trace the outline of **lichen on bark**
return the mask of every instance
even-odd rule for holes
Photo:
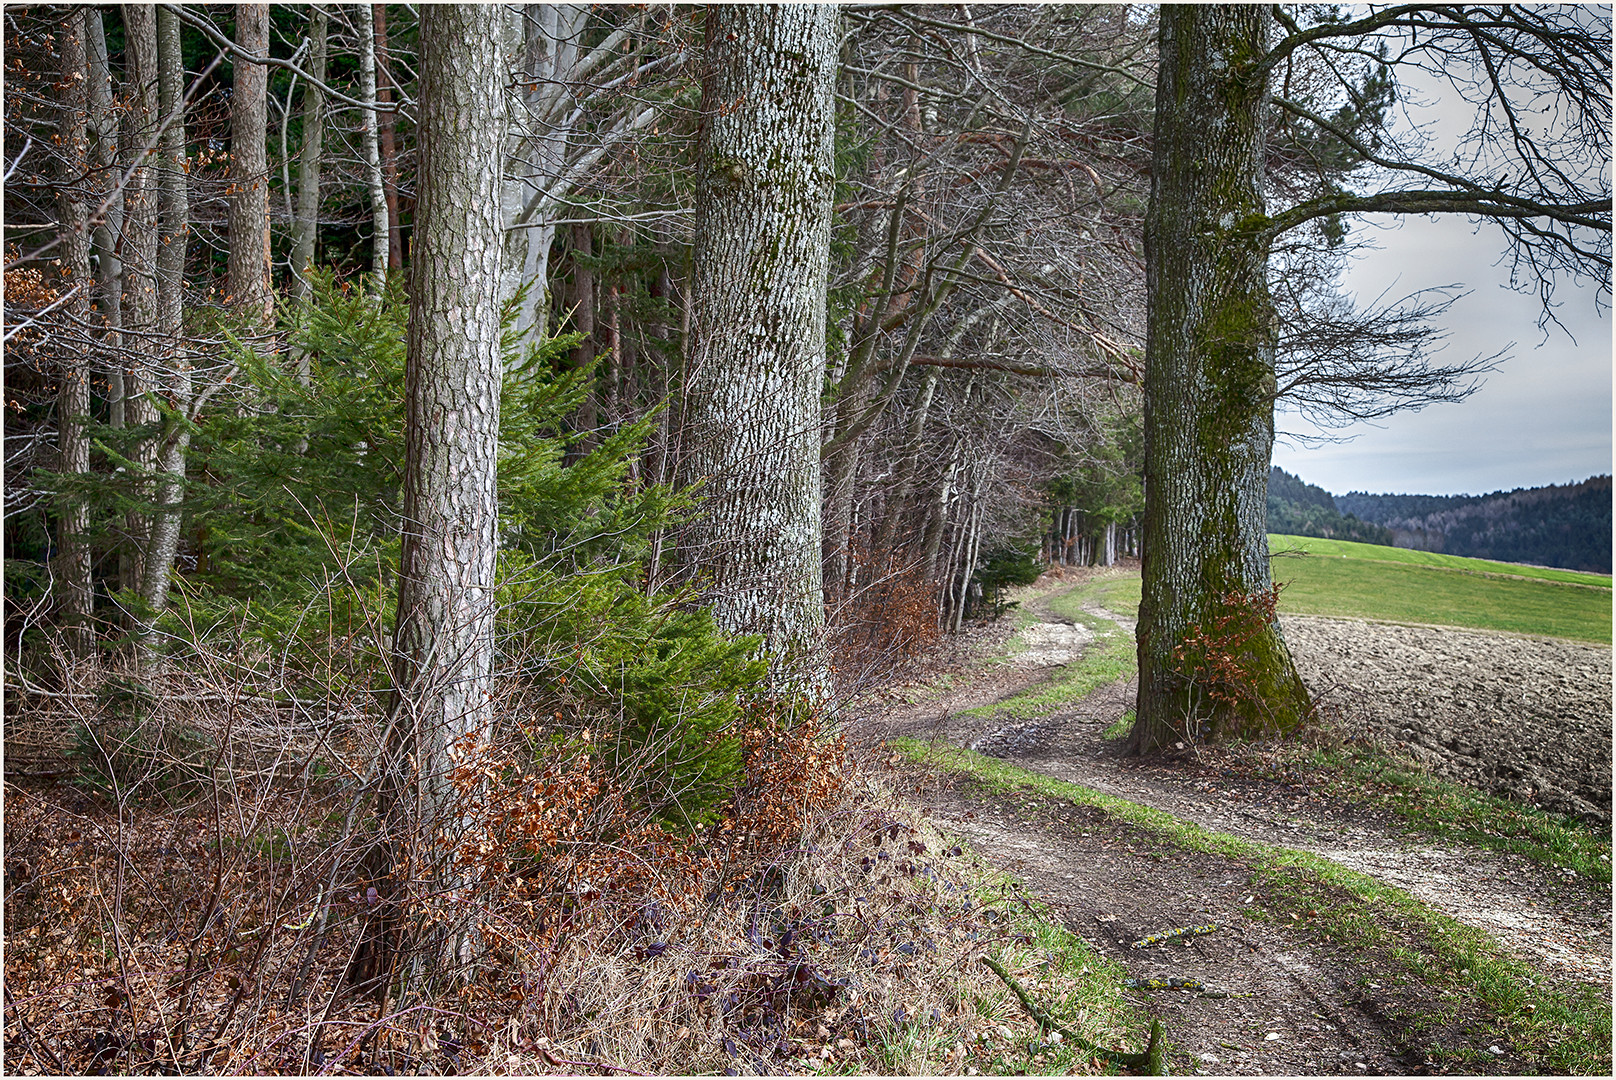
[[[719,624],[732,632],[763,635],[774,672],[821,685],[824,680],[820,521],[819,409],[825,362],[825,290],[828,271],[837,11],[831,6],[724,6],[708,8],[707,61],[704,75],[685,421],[679,480],[704,492],[704,512],[684,533],[681,556],[703,587]]]

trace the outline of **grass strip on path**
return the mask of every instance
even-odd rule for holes
[[[1498,1024],[1491,1032],[1509,1038],[1523,1058],[1542,1071],[1586,1075],[1607,1075],[1611,1061],[1612,1003],[1592,986],[1578,995],[1553,986],[1536,986],[1532,967],[1505,954],[1488,935],[1429,908],[1404,891],[1315,855],[1209,830],[1171,814],[962,749],[903,738],[892,746],[914,761],[962,774],[988,793],[1007,794],[1031,793],[1100,809],[1113,818],[1147,832],[1163,844],[1224,857],[1248,865],[1266,889],[1266,905],[1280,913],[1307,914],[1311,930],[1352,949],[1386,949],[1403,964],[1407,977],[1482,1005]],[[1447,1051],[1464,1061],[1466,1051]]]
[[[1533,808],[1475,789],[1434,778],[1410,764],[1366,748],[1308,750],[1298,744],[1291,756],[1336,797],[1347,802],[1389,810],[1414,833],[1523,856],[1546,866],[1570,869],[1586,880],[1611,884],[1611,843],[1574,819]],[[1134,677],[1137,661],[1132,637],[1115,621],[1092,612],[1092,608],[1131,613],[1138,609],[1140,582],[1138,573],[1120,573],[1099,577],[1040,600],[1051,613],[1091,628],[1096,640],[1079,658],[1063,666],[1052,680],[1006,700],[966,711],[965,715],[1026,719],[1050,715],[1079,701],[1099,687]],[[1114,728],[1107,737],[1126,734]]]
[[[1523,805],[1467,786],[1445,782],[1410,768],[1381,753],[1370,750],[1317,749],[1304,763],[1319,785],[1337,798],[1362,805],[1378,805],[1393,812],[1414,832],[1435,838],[1518,855],[1549,867],[1572,871],[1582,879],[1611,886],[1611,839],[1572,818]]]
[[[1136,667],[1134,638],[1114,620],[1083,609],[1084,603],[1113,608],[1108,601],[1115,589],[1122,588],[1124,600],[1131,588],[1135,610],[1137,606],[1138,575],[1115,575],[1090,581],[1042,600],[1054,614],[1091,631],[1095,637],[1079,657],[1057,669],[1052,679],[1002,701],[963,711],[964,716],[999,716],[1022,719],[1044,716],[1082,700],[1096,689],[1131,677]],[[1026,649],[1019,631],[1006,647],[1010,656]],[[1022,608],[1017,615],[1024,620],[1018,630],[1038,620]]]

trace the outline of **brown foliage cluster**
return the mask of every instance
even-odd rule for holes
[[[976,959],[1028,948],[991,897],[973,889],[971,859],[891,800],[848,759],[839,737],[821,717],[758,704],[743,731],[745,781],[717,821],[683,833],[656,824],[604,767],[597,740],[575,730],[538,752],[513,724],[507,746],[460,761],[468,829],[455,848],[468,884],[454,897],[421,898],[411,907],[424,925],[453,903],[471,911],[483,945],[470,981],[438,984],[401,1002],[360,995],[343,979],[370,902],[360,874],[363,833],[350,814],[367,753],[364,719],[327,734],[342,748],[343,766],[319,780],[303,769],[198,769],[179,787],[109,778],[91,787],[70,772],[6,783],[5,1056],[10,1072],[437,1073],[892,1071],[961,1071],[1011,1047],[1019,1009],[983,1010],[982,994],[1001,994]],[[224,744],[207,759],[217,765],[254,756]],[[224,708],[189,692],[188,717]],[[251,702],[229,707],[239,734]]]
[[[1259,685],[1253,671],[1267,670],[1256,653],[1260,640],[1277,622],[1277,604],[1284,583],[1276,583],[1268,589],[1249,593],[1230,591],[1220,597],[1217,613],[1206,623],[1193,625],[1172,654],[1179,675],[1216,715],[1232,715],[1242,710],[1257,710],[1258,716],[1266,719],[1265,688]]]
[[[929,654],[936,648],[940,635],[936,585],[919,565],[891,573],[882,573],[887,560],[874,557],[861,543],[855,557],[860,580],[869,582],[856,588],[832,613],[831,635],[836,664],[843,686],[887,676],[892,670]]]
[[[554,951],[565,938],[614,921],[633,927],[649,904],[682,911],[701,891],[695,883],[716,876],[723,892],[794,844],[806,825],[839,799],[849,767],[842,739],[827,734],[818,715],[797,718],[774,702],[755,702],[741,737],[745,780],[717,822],[681,833],[645,814],[619,770],[606,770],[586,728],[546,752],[534,753],[546,733],[535,727],[524,728],[521,740],[497,752],[467,753],[451,776],[467,809],[468,826],[454,842],[456,864],[469,876],[479,913],[479,931],[498,956],[531,955],[535,949]]]
[[[413,896],[406,907],[423,925],[471,910],[484,947],[470,983],[381,1007],[352,993],[342,977],[376,893],[362,881],[363,830],[351,812],[358,769],[313,781],[306,770],[235,774],[217,765],[247,758],[240,748],[222,746],[183,784],[132,777],[132,759],[85,786],[71,769],[53,770],[46,784],[6,785],[7,1065],[49,1071],[434,1071],[466,1067],[470,1055],[509,1044],[493,1031],[519,1032],[530,1049],[548,1046],[581,1018],[573,985],[601,948],[614,954],[671,922],[701,923],[711,909],[727,910],[797,846],[804,829],[842,799],[848,767],[840,741],[825,734],[819,720],[759,703],[742,733],[747,779],[719,820],[701,829],[679,833],[652,820],[602,764],[587,732],[571,732],[560,744],[513,737],[504,751],[462,756],[456,775],[469,824],[453,851],[468,884],[452,896]],[[204,725],[214,739],[229,740],[219,725]]]

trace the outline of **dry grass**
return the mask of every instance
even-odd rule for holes
[[[808,722],[788,725],[762,713],[745,735],[748,781],[715,824],[693,833],[675,834],[635,813],[633,800],[578,746],[532,759],[531,746],[516,738],[486,749],[467,772],[490,765],[501,779],[481,799],[469,785],[477,828],[461,843],[469,885],[454,897],[412,893],[410,911],[472,916],[484,946],[474,977],[425,983],[383,1001],[354,993],[345,981],[369,898],[358,870],[367,843],[367,816],[357,807],[372,724],[317,724],[297,710],[198,682],[170,685],[122,751],[97,737],[66,771],[5,784],[6,1067],[11,1073],[160,1072],[378,1074],[873,1072],[903,1075],[1001,1070],[1008,1055],[1036,1068],[1026,1044],[1039,1038],[1004,987],[979,963],[992,954],[1060,999],[1088,974],[1087,967],[1052,963],[1036,917]],[[28,701],[35,723],[117,729],[105,694]],[[1124,1009],[1090,1008],[1085,1014],[1097,1040],[1120,1041]],[[1085,1070],[1084,1061],[1060,1059],[1057,1071]],[[523,769],[508,755],[530,746]]]

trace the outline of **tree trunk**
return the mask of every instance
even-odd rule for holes
[[[162,378],[165,403],[182,416],[190,406],[192,379],[184,342],[183,293],[189,218],[185,132],[183,118],[184,80],[179,19],[173,12],[159,7],[157,17],[159,112],[166,124],[160,137],[157,170],[159,180],[161,232],[157,260],[158,310],[157,333],[164,360]],[[141,584],[141,595],[147,613],[137,633],[143,665],[149,672],[156,659],[151,647],[152,623],[165,607],[180,538],[188,429],[178,416],[165,416],[156,452],[155,507]]]
[[[557,92],[571,83],[579,57],[579,43],[590,14],[588,4],[534,4],[517,7],[520,24],[511,40],[520,47],[520,70],[526,90],[521,94],[523,123],[512,131],[504,193],[506,226],[515,225],[531,199],[564,196],[566,192],[548,190],[562,176],[573,123],[574,94]],[[502,277],[502,297],[510,301],[525,284],[528,290],[516,314],[514,327],[519,336],[545,334],[550,251],[556,235],[556,226],[545,222],[555,207],[548,200],[533,216],[539,221],[508,231]]]
[[[384,196],[388,219],[388,270],[393,271],[403,268],[403,247],[398,195],[399,176],[397,159],[395,115],[390,107],[378,111],[378,148],[384,183]],[[376,101],[379,106],[392,106],[394,81],[388,54],[386,4],[373,4],[372,8],[375,40],[377,83]]]
[[[273,314],[273,294],[271,286],[267,143],[267,67],[238,58],[234,59],[234,78],[231,106],[230,196],[228,202],[228,224],[227,289],[232,303],[252,325],[266,324]],[[243,50],[257,56],[267,56],[269,49],[269,12],[267,4],[237,4],[236,42]]]
[[[931,367],[926,372],[917,401],[911,410],[903,451],[900,457],[897,480],[887,495],[884,518],[872,546],[874,552],[885,559],[903,548],[916,546],[913,535],[907,535],[900,539],[904,518],[909,514],[909,505],[919,469],[919,459],[927,418],[938,381],[937,369]],[[903,569],[913,565],[913,557],[909,556],[896,561],[896,565]]]
[[[373,289],[379,294],[385,284],[390,248],[389,215],[379,153],[377,104],[376,53],[376,37],[371,5],[361,5],[358,19],[361,49],[360,62],[361,86],[361,101],[367,106],[362,112],[362,152],[364,156],[366,181],[372,214],[371,261]]]
[[[685,483],[705,482],[705,515],[686,532],[685,564],[708,579],[717,622],[732,632],[762,634],[776,677],[815,687],[826,685],[821,577],[820,398],[825,366],[825,324],[832,180],[833,97],[838,15],[834,6],[719,6],[707,8],[707,61],[703,81],[685,442],[681,473]]]
[[[324,82],[328,50],[327,41],[328,15],[320,5],[311,5],[309,74],[313,77],[305,86],[302,103],[302,138],[298,166],[298,186],[292,234],[292,258],[293,296],[303,302],[310,298],[312,287],[308,274],[314,262],[318,234],[325,106],[323,92],[315,82]],[[299,358],[299,374],[306,380],[308,376],[307,356]]]
[[[130,178],[126,186],[122,251],[125,345],[123,356],[124,422],[129,429],[151,429],[158,415],[149,397],[158,363],[156,278],[157,246],[157,191],[150,155],[158,123],[158,85],[155,5],[128,4],[123,7],[127,80],[130,85],[122,147]],[[146,514],[133,509],[125,515],[126,537],[119,550],[120,587],[128,592],[139,593],[150,524]],[[144,494],[150,469],[155,465],[155,439],[143,432],[129,454],[137,468],[140,493]],[[131,630],[139,629],[133,617],[125,621]]]
[[[1262,219],[1261,171],[1266,83],[1243,74],[1265,52],[1270,13],[1265,7],[1183,5],[1163,7],[1150,203],[1146,220],[1148,317],[1145,391],[1146,485],[1143,590],[1138,627],[1139,684],[1137,718],[1129,743],[1132,752],[1149,753],[1180,742],[1288,731],[1305,717],[1311,704],[1265,601],[1271,587],[1265,530],[1266,487],[1273,436],[1275,314],[1267,289],[1268,249],[1252,227]]]
[[[97,293],[96,302],[103,328],[103,369],[108,381],[109,426],[116,429],[124,427],[124,371],[121,357],[123,272],[118,243],[123,231],[124,193],[115,188],[120,173],[118,158],[119,122],[114,105],[104,26],[100,8],[86,5],[89,128],[91,137],[92,191],[98,205],[110,194],[111,200],[93,232],[92,245],[96,260]]]
[[[664,306],[651,325],[650,332],[657,343],[655,362],[650,366],[653,398],[661,406],[656,415],[654,432],[645,453],[648,484],[663,484],[669,481],[671,437],[677,428],[672,414],[674,406],[669,394],[680,381],[676,368],[682,348]],[[666,224],[659,224],[655,228],[657,274],[649,289],[651,297],[667,306],[682,305],[676,291],[670,265],[679,250],[672,242]],[[648,591],[654,592],[661,586],[665,535],[659,528],[651,537],[646,572]]]
[[[82,185],[89,170],[89,109],[88,8],[70,9],[60,40],[62,92],[59,134],[61,142],[61,185],[57,194],[62,262],[77,293],[66,309],[75,320],[88,321],[92,287],[88,214]],[[89,521],[88,509],[83,497],[74,495],[59,505],[57,523],[58,551],[56,577],[59,615],[65,647],[71,657],[86,658],[93,650],[91,559],[86,537]],[[89,445],[82,422],[90,410],[89,358],[78,348],[69,348],[60,372],[57,404],[59,471],[79,477],[89,473]]]
[[[596,329],[596,275],[587,261],[593,256],[593,228],[586,223],[571,226],[569,252],[570,274],[566,300],[569,316],[568,330],[582,335],[582,339],[570,352],[570,366],[576,370],[587,366],[597,356]],[[576,431],[591,433],[597,425],[596,397],[592,389],[584,398],[573,421]],[[586,435],[570,454],[574,457],[583,453],[594,440]]]
[[[496,6],[430,5],[422,8],[419,135],[421,170],[411,272],[411,313],[407,339],[405,472],[403,486],[403,539],[393,666],[391,769],[383,805],[393,871],[450,901],[463,883],[439,837],[457,838],[464,823],[459,809],[465,797],[450,775],[458,753],[474,753],[491,723],[496,551],[496,469],[502,365],[498,278],[502,248],[499,194],[504,133],[503,68]],[[398,925],[373,926],[355,975],[362,980],[383,975],[392,963],[389,932]],[[440,940],[441,958],[455,967],[469,962],[471,949],[465,926],[451,923]],[[427,950],[415,950],[416,967],[432,961]]]

